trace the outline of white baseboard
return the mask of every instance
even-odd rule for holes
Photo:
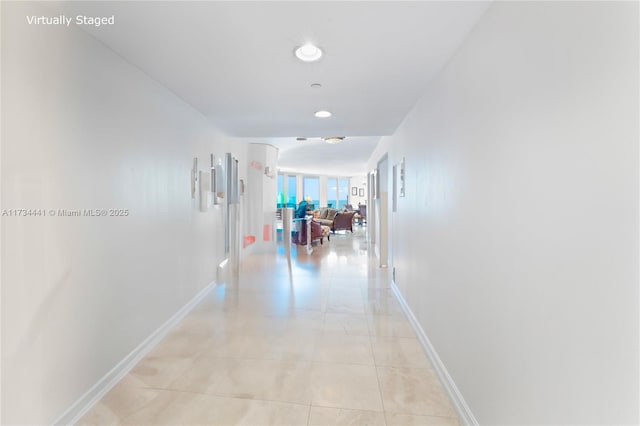
[[[210,292],[217,286],[215,280],[201,290],[194,298],[185,305],[161,326],[150,335],[84,394],[53,423],[55,425],[72,425],[76,423],[110,390],[148,353],[163,339],[172,328],[176,325]]]
[[[464,425],[478,426],[479,424],[447,370],[420,324],[409,307],[396,285],[392,281],[391,287],[402,308],[418,337],[421,344],[432,364],[460,419]]]

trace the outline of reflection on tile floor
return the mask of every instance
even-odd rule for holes
[[[291,276],[281,246],[276,253],[249,256],[243,263],[237,282],[220,285],[196,308],[78,423],[84,425],[144,424],[150,425],[455,425],[459,423],[445,393],[390,288],[387,269],[378,269],[365,240],[365,228],[358,227],[354,234],[338,233],[308,256],[304,250],[294,251]]]

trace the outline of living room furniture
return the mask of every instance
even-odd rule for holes
[[[366,223],[367,219],[367,206],[362,204],[359,204],[358,209],[358,213],[360,217],[359,220],[360,220],[360,224]]]
[[[353,218],[356,212],[353,211],[349,212],[342,212],[337,215],[334,219],[332,231],[344,230],[348,230],[353,232]]]
[[[317,241],[319,240],[322,246],[325,235],[330,242],[329,234],[330,236],[330,229],[328,226],[322,225],[318,222],[312,219],[311,220],[311,242]]]
[[[348,230],[353,232],[352,225],[353,217],[356,211],[342,211],[331,208],[320,208],[314,214],[314,219],[324,225],[330,227],[331,231],[334,232],[338,230]]]
[[[330,235],[331,231],[330,227],[323,225],[321,225],[321,234],[322,236],[320,240],[321,244],[323,244],[323,240],[325,236],[329,242],[330,240]]]
[[[313,219],[310,215],[305,218],[293,220],[301,222],[300,223],[299,229],[293,239],[292,242],[298,245],[305,245],[319,240],[322,245],[325,237],[330,241],[329,235],[330,233],[330,228]],[[307,239],[307,232],[309,228],[311,232],[311,238]]]
[[[334,218],[338,213],[338,209],[328,208],[320,208],[314,212],[314,219],[319,222],[323,225],[328,226],[332,229]]]

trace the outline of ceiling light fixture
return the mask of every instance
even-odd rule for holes
[[[324,110],[321,110],[314,113],[315,117],[320,118],[327,118],[332,116],[332,113],[328,111]]]
[[[316,46],[310,43],[308,43],[299,47],[295,50],[295,54],[297,58],[304,62],[313,62],[318,60],[322,55],[322,50]]]
[[[299,141],[305,141],[308,139],[305,137],[297,137],[296,140]]]
[[[331,144],[337,144],[342,142],[345,138],[344,136],[334,136],[332,137],[324,137],[322,138],[324,142]]]
[[[323,86],[319,83],[314,83],[310,85],[310,87],[315,89],[320,88]]]

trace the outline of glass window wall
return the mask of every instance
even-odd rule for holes
[[[297,206],[297,179],[295,175],[288,175],[287,178],[287,187],[285,195],[286,207],[290,207],[295,209]]]
[[[312,209],[319,207],[320,192],[320,188],[319,177],[303,177],[303,195],[305,199]]]

